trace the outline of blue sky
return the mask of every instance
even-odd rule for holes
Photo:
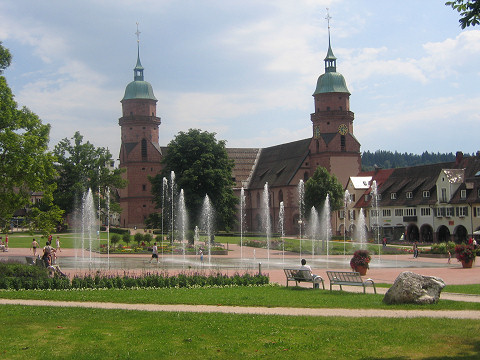
[[[318,76],[324,72],[324,59],[328,45],[326,8],[330,8],[332,45],[337,61],[337,71],[344,75],[350,92],[351,110],[355,113],[354,133],[364,151],[386,150],[417,153],[428,152],[476,152],[480,125],[480,27],[461,30],[458,23],[458,14],[441,1],[345,0],[202,1],[198,0],[103,0],[63,1],[12,0],[0,2],[0,41],[13,53],[13,64],[4,73],[18,103],[29,108],[51,125],[51,146],[78,130],[89,141],[98,146],[108,147],[116,159],[120,143],[118,119],[121,115],[121,100],[126,86],[133,78],[133,68],[136,62],[136,21],[140,24],[141,58],[146,81],[151,82],[157,99],[157,115],[161,117],[160,144],[165,145],[180,131],[196,128],[217,133],[217,139],[226,140],[229,147],[264,147],[311,137],[310,114],[313,110],[313,94]]]

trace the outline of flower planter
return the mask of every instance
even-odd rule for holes
[[[357,272],[362,276],[366,275],[367,271],[367,267],[359,265],[355,267],[354,270],[355,271]]]
[[[464,268],[472,268],[473,264],[473,260],[469,260],[471,261],[461,261],[463,269]]]

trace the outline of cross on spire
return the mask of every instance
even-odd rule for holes
[[[141,32],[139,30],[139,24],[140,23],[136,22],[137,32],[136,30],[135,34],[137,37],[137,42],[139,42],[139,37]]]
[[[332,18],[329,14],[329,8],[326,8],[327,12],[327,14],[325,18],[327,20],[328,30],[330,30],[330,19],[332,19]],[[138,22],[137,25],[138,27]]]

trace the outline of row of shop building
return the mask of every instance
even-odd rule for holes
[[[352,234],[357,230],[360,211],[364,214],[366,229],[371,237],[383,240],[384,237],[389,241],[405,241],[425,243],[453,241],[458,243],[466,241],[480,229],[480,152],[473,156],[464,156],[462,152],[457,152],[455,161],[451,162],[392,169],[377,169],[350,178],[346,186],[344,208],[336,212],[333,222],[338,234]]]

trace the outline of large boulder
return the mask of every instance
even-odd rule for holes
[[[443,280],[437,277],[420,275],[409,271],[405,271],[398,276],[393,285],[386,293],[384,297],[383,302],[387,304],[430,304],[438,302],[442,289],[446,286]]]

